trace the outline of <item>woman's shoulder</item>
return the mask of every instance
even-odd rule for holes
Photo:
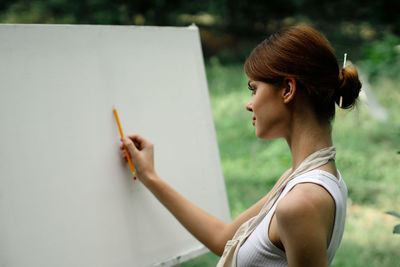
[[[318,266],[326,266],[320,263],[327,261],[326,253],[328,247],[334,216],[335,205],[333,200],[323,187],[312,183],[301,183],[292,188],[278,203],[275,211],[276,223],[279,235],[279,239],[285,250],[289,262],[302,262],[307,266],[311,265],[316,266],[315,264],[307,264],[310,262],[319,261]]]
[[[331,195],[327,191],[324,187],[314,183],[298,183],[278,202],[275,212],[278,218],[285,220],[291,220],[295,218],[308,216],[312,217],[319,216],[323,215],[325,213],[330,214],[335,208],[335,202]]]

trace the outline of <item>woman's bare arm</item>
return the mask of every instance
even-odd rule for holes
[[[289,266],[298,267],[317,267],[328,266],[327,249],[329,245],[331,234],[333,228],[335,207],[334,201],[328,192],[320,186],[312,183],[303,183],[295,186],[279,203],[276,209],[275,215],[277,221],[279,238],[285,250]]]
[[[239,226],[248,219],[257,214],[265,201],[266,197],[261,200],[243,213],[231,223],[227,224],[196,206],[176,191],[154,173],[154,174],[147,178],[144,183],[145,185],[153,194],[178,220],[187,230],[214,253],[220,256],[223,252],[226,242],[231,239]]]
[[[264,197],[230,223],[228,224],[213,216],[196,206],[176,191],[159,177],[154,169],[154,165],[153,144],[142,137],[138,135],[131,135],[123,139],[123,144],[120,148],[127,147],[135,167],[137,176],[141,181],[154,195],[179,221],[188,231],[213,252],[218,255],[222,255],[226,242],[232,238],[239,226],[252,217],[257,215],[269,197],[269,193]]]

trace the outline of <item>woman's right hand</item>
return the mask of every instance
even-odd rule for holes
[[[136,134],[126,136],[121,140],[123,144],[121,145],[120,149],[124,150],[126,147],[129,153],[136,172],[137,177],[143,182],[151,177],[155,173],[154,164],[154,148],[153,144],[141,136]],[[127,153],[123,153],[123,158],[127,161],[126,154]]]

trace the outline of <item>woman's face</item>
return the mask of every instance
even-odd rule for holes
[[[246,106],[246,110],[253,112],[253,125],[256,129],[256,136],[262,139],[274,139],[284,137],[288,127],[288,119],[290,114],[286,104],[285,105],[283,97],[285,93],[285,88],[280,85],[274,85],[259,81],[249,80],[249,89],[253,91],[253,95],[250,101]]]

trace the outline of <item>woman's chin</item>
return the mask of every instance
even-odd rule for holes
[[[282,136],[274,135],[272,134],[267,132],[257,131],[257,130],[256,128],[256,133],[255,133],[258,138],[264,140],[272,140],[280,138]]]
[[[264,140],[268,140],[271,139],[267,137],[269,136],[264,133],[260,131],[258,131],[257,128],[255,133],[258,138]]]

